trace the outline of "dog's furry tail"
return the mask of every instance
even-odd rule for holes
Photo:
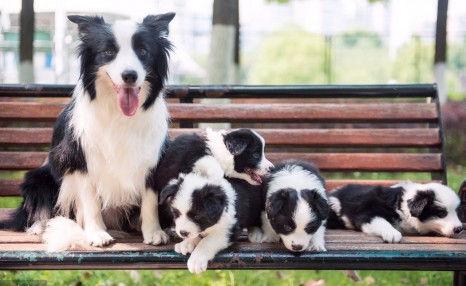
[[[51,217],[55,206],[59,190],[59,185],[53,176],[49,165],[46,164],[38,168],[30,171],[26,173],[23,183],[21,185],[21,193],[23,197],[23,201],[20,206],[13,212],[8,214],[6,218],[0,221],[0,229],[19,231],[23,231],[35,224],[45,224],[47,220]]]
[[[46,246],[46,250],[49,252],[57,252],[80,248],[90,246],[86,239],[86,235],[84,230],[74,221],[65,217],[58,216],[48,221],[47,226],[43,234],[42,239]]]

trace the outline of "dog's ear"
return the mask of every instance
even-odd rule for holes
[[[266,203],[265,209],[267,216],[269,219],[275,217],[288,203],[292,198],[297,196],[296,190],[292,189],[282,189],[277,191],[272,194],[267,198]]]
[[[102,17],[94,16],[85,16],[75,15],[71,15],[67,17],[70,21],[78,25],[78,28],[79,36],[81,40],[85,40],[91,31],[91,27],[97,25],[104,25],[105,23],[104,19]]]
[[[211,221],[216,221],[219,219],[227,205],[227,199],[225,193],[217,186],[205,186],[202,191],[202,199],[204,208],[208,216]]]
[[[328,201],[323,197],[322,198],[321,194],[314,190],[305,189],[301,191],[301,195],[304,200],[308,203],[312,210],[316,212],[318,215],[320,219],[325,219],[328,217],[329,207]]]
[[[413,198],[408,200],[407,204],[410,211],[411,215],[415,217],[419,217],[426,206],[433,203],[435,198],[435,195],[433,191],[420,191],[416,193],[416,194]]]
[[[159,203],[160,205],[164,204],[167,200],[171,200],[173,197],[177,192],[179,188],[179,183],[174,183],[176,184],[169,184],[160,192],[159,199]]]
[[[149,15],[145,17],[142,24],[152,28],[156,28],[159,32],[160,37],[167,37],[169,33],[169,29],[168,28],[169,24],[173,19],[175,17],[175,13],[172,12],[163,14],[155,15]]]
[[[228,151],[233,155],[235,156],[239,155],[244,152],[251,141],[251,135],[248,133],[246,133],[241,130],[236,130],[238,131],[233,131],[228,133],[224,135],[224,142],[226,146]]]

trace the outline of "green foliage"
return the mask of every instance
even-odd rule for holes
[[[322,37],[294,29],[296,31],[290,32],[279,31],[267,36],[256,50],[257,54],[251,55],[248,61],[250,67],[248,81],[249,84],[321,84],[326,83],[326,76],[324,72],[324,58],[322,57],[325,47],[325,42]]]

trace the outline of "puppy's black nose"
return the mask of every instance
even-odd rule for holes
[[[303,249],[303,245],[298,245],[292,244],[292,250],[295,251],[301,251]]]
[[[182,237],[187,237],[189,234],[189,232],[182,230],[181,229],[180,234]]]
[[[456,226],[453,230],[454,233],[456,234],[460,233],[463,229],[463,227],[461,226],[457,227]]]
[[[133,70],[124,70],[121,75],[124,82],[124,83],[129,84],[134,84],[136,81],[138,77],[137,72]]]

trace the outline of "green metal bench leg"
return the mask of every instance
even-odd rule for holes
[[[465,286],[466,284],[466,271],[455,271],[454,274],[454,278],[453,285],[456,286]]]

